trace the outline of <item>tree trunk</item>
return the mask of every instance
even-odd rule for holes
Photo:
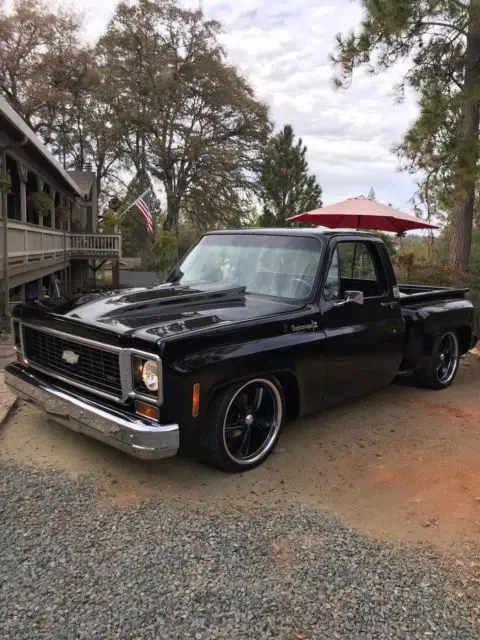
[[[452,225],[449,256],[449,265],[452,269],[467,272],[469,268],[474,214],[475,192],[477,177],[479,122],[480,53],[480,0],[471,0],[470,7],[470,21],[467,39],[464,90],[464,98],[459,129],[458,152],[457,166],[455,180],[455,202],[452,208]]]
[[[179,230],[178,225],[178,212],[176,211],[176,207],[167,206],[167,215],[163,225],[163,231],[170,233],[176,237],[178,237]]]
[[[96,196],[97,200],[96,205],[98,210],[98,204],[100,199],[102,187],[102,179],[103,167],[100,163],[96,165],[96,173],[95,177],[96,187]],[[98,230],[96,228],[92,230],[94,231]]]
[[[176,251],[175,260],[178,260],[179,255],[178,250],[179,223],[180,209],[179,199],[174,195],[167,192],[167,214],[163,226],[163,231],[172,234],[177,241],[176,246]]]

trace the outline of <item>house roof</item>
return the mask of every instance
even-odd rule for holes
[[[0,128],[2,119],[13,129],[20,133],[25,141],[25,146],[30,148],[32,154],[39,156],[41,160],[48,163],[51,172],[55,173],[56,177],[60,179],[74,192],[78,195],[83,197],[84,193],[82,189],[63,167],[59,162],[33,131],[20,116],[2,96],[0,96]]]
[[[92,171],[88,171],[72,170],[67,172],[79,187],[82,191],[84,195],[88,195],[90,193],[93,183],[95,179],[95,173]]]

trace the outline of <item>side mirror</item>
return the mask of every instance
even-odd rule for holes
[[[335,307],[340,307],[350,303],[362,305],[364,304],[364,293],[361,291],[346,291],[344,299],[334,304]]]

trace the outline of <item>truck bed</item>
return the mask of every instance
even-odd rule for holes
[[[400,302],[402,307],[417,304],[433,302],[438,300],[453,299],[464,299],[469,290],[468,288],[441,287],[437,286],[423,285],[399,284],[398,286],[400,293]]]

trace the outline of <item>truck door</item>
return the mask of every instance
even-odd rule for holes
[[[393,284],[382,244],[373,240],[363,239],[334,239],[330,242],[326,275],[320,295],[320,324],[325,333],[326,378],[326,404],[333,404],[358,394],[365,393],[388,384],[392,381],[401,362],[403,339],[403,323],[398,300],[394,298]]]

